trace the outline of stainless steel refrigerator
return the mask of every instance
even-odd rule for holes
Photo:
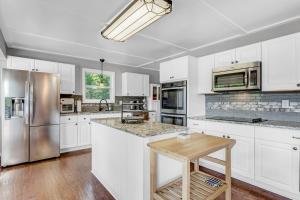
[[[1,139],[1,165],[5,167],[6,166],[27,162],[35,161],[60,156],[60,138],[59,125],[60,115],[59,109],[60,87],[60,79],[59,75],[39,72],[30,72],[21,70],[3,69],[2,72],[2,105],[4,105],[2,118]]]

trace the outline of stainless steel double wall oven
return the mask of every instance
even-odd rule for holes
[[[164,123],[186,126],[187,122],[187,81],[177,81],[179,82],[163,83],[161,86],[161,122]]]

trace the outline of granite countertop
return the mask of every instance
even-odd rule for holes
[[[74,113],[76,112],[70,113],[61,113],[60,116],[65,116],[80,115],[86,115],[101,114],[110,114],[121,113],[121,111],[101,111],[97,112],[84,112]]]
[[[219,120],[209,119],[205,117],[207,116],[195,116],[193,117],[189,117],[189,119],[198,120],[204,120],[218,122],[230,123],[237,124],[242,124],[255,126],[268,127],[280,128],[291,129],[300,130],[300,122],[286,121],[271,121],[273,120],[264,121],[260,123],[256,123],[240,122],[231,121]]]
[[[121,123],[121,119],[119,118],[110,118],[108,119],[93,119],[92,122],[98,123],[110,127],[129,133],[133,134],[140,137],[148,137],[165,134],[171,133],[182,132],[186,132],[188,129],[185,127],[174,125],[161,123],[157,122],[145,121],[144,123],[136,124],[126,124]]]

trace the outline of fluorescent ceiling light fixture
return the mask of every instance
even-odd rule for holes
[[[172,10],[172,0],[134,0],[127,5],[124,9],[101,31],[101,35],[105,38],[111,40],[120,41],[122,42],[151,24],[163,16],[171,12]]]

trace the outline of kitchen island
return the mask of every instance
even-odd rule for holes
[[[176,136],[180,133],[187,131],[186,127],[179,126],[146,121],[141,124],[122,124],[120,118],[113,118],[109,119],[98,119],[92,120],[91,128],[92,138],[92,172],[97,178],[117,200],[150,200],[150,150],[147,143]],[[159,154],[157,164],[157,185],[161,186],[180,177],[182,172],[181,163],[165,156]]]

